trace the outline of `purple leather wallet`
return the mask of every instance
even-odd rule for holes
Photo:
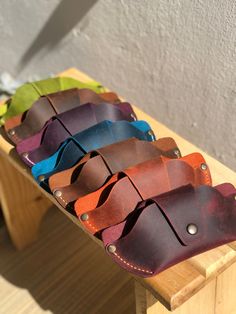
[[[227,243],[236,240],[236,190],[234,186],[228,183],[214,187],[203,185],[194,189],[191,185],[185,186],[180,188],[145,201],[141,202],[134,212],[126,220],[121,223],[104,230],[102,236],[106,251],[116,263],[133,274],[143,277],[153,276],[169,267],[193,256]]]
[[[105,120],[116,121],[123,120],[132,121],[136,120],[136,116],[130,104],[128,103],[121,103],[114,105],[103,103],[98,106],[90,103],[75,108],[66,112],[57,115],[48,121],[41,131],[34,135],[20,142],[16,147],[18,154],[22,157],[24,162],[30,166],[48,157],[56,151],[61,143],[69,137],[74,135],[96,124]]]

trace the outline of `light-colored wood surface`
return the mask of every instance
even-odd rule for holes
[[[173,314],[215,314],[215,286],[216,284],[214,279],[213,281],[204,287],[196,294],[190,299],[180,307],[173,311]],[[163,307],[161,303],[157,301],[153,295],[148,291],[146,291],[147,309],[145,314],[167,314],[170,312],[164,307]],[[229,314],[226,312],[222,312],[222,314]]]
[[[169,309],[173,310],[179,307],[179,311],[183,306],[189,306],[182,303],[187,303],[192,302],[192,298],[197,299],[199,294],[206,289],[205,286],[210,287],[218,281],[217,276],[223,272],[233,264],[236,260],[236,246],[234,242],[233,244],[223,246],[195,257],[179,264],[171,268],[156,276],[150,278],[144,279],[137,278],[142,285],[146,287],[149,291]],[[211,170],[214,185],[228,181],[236,185],[236,174],[231,170],[213,158],[209,156],[197,148],[192,144],[185,140],[169,129],[146,114],[136,107],[134,107],[139,119],[146,120],[152,127],[158,138],[166,136],[170,136],[175,139],[183,155],[197,151],[201,152],[204,156]],[[29,173],[19,160],[14,151],[13,147],[2,137],[0,139],[0,153],[6,158],[35,185],[36,185]],[[91,79],[75,69],[71,69],[61,74],[87,81]],[[76,224],[81,227],[79,221],[73,216],[68,213],[58,205],[56,206]],[[56,204],[56,201],[50,196],[43,192],[44,195]],[[232,271],[232,280],[236,282],[236,276]],[[157,301],[156,306],[161,306]],[[218,302],[215,297],[214,302]],[[181,314],[186,312],[177,312]],[[11,156],[9,157],[9,152]]]
[[[236,263],[232,265],[220,275],[217,278],[216,294],[215,299],[216,300],[215,305],[215,314],[236,314]]]
[[[105,254],[86,234],[67,219],[54,206],[45,215],[39,230],[39,240],[23,251],[16,251],[13,247],[4,228],[0,228],[0,314],[41,314],[45,313],[60,314],[135,314],[135,306],[133,280],[110,260],[106,258]]]
[[[14,166],[10,163],[8,159],[0,155],[0,194],[1,206],[4,213],[5,219],[9,233],[13,242],[18,249],[22,249],[36,239],[38,230],[41,220],[51,203],[46,197],[44,197],[39,189],[30,183],[28,179],[21,173],[15,170]]]

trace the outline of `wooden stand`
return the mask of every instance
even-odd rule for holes
[[[0,156],[0,194],[1,206],[4,214],[7,227],[12,240],[17,249],[22,249],[36,239],[39,226],[42,219],[49,206],[51,206],[51,202],[46,197],[42,195],[41,191],[30,182],[24,175],[17,171],[7,158]]]
[[[236,278],[236,243],[231,243],[197,256],[174,266],[156,276],[147,279],[135,278],[136,313],[161,314],[168,313],[170,309],[177,314],[236,314],[236,292],[235,288]],[[38,187],[27,168],[21,163],[12,146],[5,138],[3,132],[0,136],[0,195],[2,208],[8,229],[13,242],[17,248],[21,249],[35,240],[40,223],[48,207],[53,203],[69,218],[77,225],[82,228],[78,220],[72,215],[68,213],[57,203],[53,197]],[[232,171],[185,140],[135,107],[134,107],[139,119],[147,120],[159,137],[171,136],[175,139],[183,155],[196,151],[202,152],[211,170],[214,185],[228,181],[236,185],[236,174]],[[91,80],[86,75],[73,68],[61,74],[86,81]],[[101,242],[92,237],[91,238],[101,246]],[[109,257],[104,255],[105,259]]]

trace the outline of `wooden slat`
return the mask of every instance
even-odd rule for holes
[[[185,303],[176,309],[171,312],[174,314],[215,314],[215,292],[216,286],[215,279],[208,285],[202,288],[201,290]],[[147,309],[146,314],[169,314],[170,312],[159,302],[147,291]],[[222,311],[221,314],[230,314],[230,313]]]
[[[154,296],[164,304],[169,310],[173,310],[177,308],[187,300],[205,285],[205,277],[187,261],[181,263],[176,265],[154,277],[143,279],[144,284]]]
[[[170,309],[174,309],[190,298],[198,291],[204,287],[207,283],[235,261],[235,243],[230,246],[226,246],[207,252],[175,266],[154,277],[142,280],[139,277],[140,282],[165,304]],[[236,185],[236,174],[231,170],[190,143],[162,124],[152,118],[135,106],[134,107],[135,111],[139,119],[146,120],[151,126],[159,138],[169,136],[175,139],[183,155],[197,151],[203,154],[211,170],[214,185],[227,181]],[[16,155],[12,151],[10,161],[18,170],[25,174],[31,181],[34,185],[36,184]],[[63,76],[68,76],[87,81],[92,79],[75,69],[71,69],[60,74]],[[0,140],[0,152],[7,157],[12,149],[12,146],[1,137]],[[71,219],[76,224],[81,227],[77,219],[68,213],[61,207],[57,204],[61,211]],[[52,197],[43,192],[55,205],[56,201]]]
[[[236,251],[233,249],[228,245],[223,245],[223,246],[196,256],[192,258],[189,260],[191,264],[195,266],[200,272],[203,275],[208,279],[215,276],[227,268],[233,263],[236,261]]]
[[[236,279],[236,263],[232,264],[227,270],[217,277],[216,296],[215,313],[213,314],[235,314],[236,312],[236,293],[235,289]]]

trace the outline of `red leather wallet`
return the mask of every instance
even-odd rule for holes
[[[202,155],[198,153],[194,153],[178,159],[171,159],[161,156],[129,168],[120,173],[113,175],[109,181],[101,188],[96,191],[78,199],[75,203],[75,211],[81,222],[88,231],[94,234],[110,226],[121,222],[135,209],[138,203],[150,197],[164,193],[181,186],[190,184],[197,186],[202,184],[211,185],[211,177],[210,172]]]

